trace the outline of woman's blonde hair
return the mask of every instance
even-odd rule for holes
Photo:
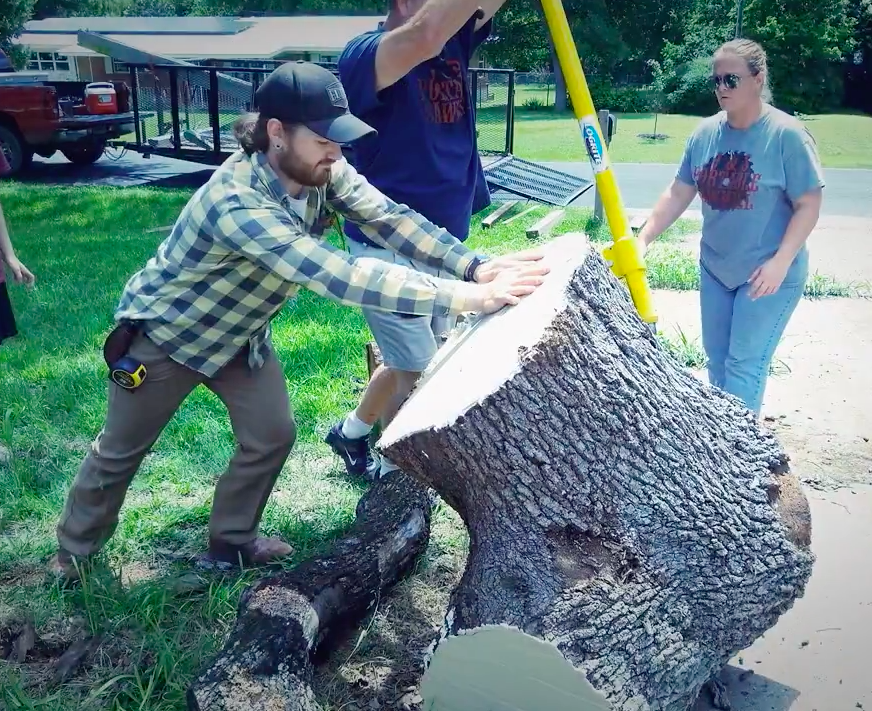
[[[715,60],[721,55],[729,53],[734,54],[744,60],[751,74],[755,76],[761,74],[764,78],[761,97],[763,101],[768,103],[772,101],[772,94],[769,81],[767,54],[760,44],[748,39],[735,39],[721,45],[714,55]]]

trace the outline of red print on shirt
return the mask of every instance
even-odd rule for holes
[[[425,112],[429,121],[436,124],[457,123],[465,114],[465,94],[462,76],[462,66],[458,60],[447,60],[438,68],[431,68],[427,76],[418,80],[421,98],[425,106]]]
[[[724,211],[753,209],[752,195],[758,190],[758,185],[761,175],[754,172],[752,162],[749,155],[743,152],[718,153],[705,164],[694,171],[694,177],[701,199],[714,209]]]

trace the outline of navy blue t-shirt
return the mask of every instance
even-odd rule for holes
[[[375,128],[379,135],[364,138],[353,146],[352,158],[355,167],[367,180],[395,202],[405,204],[462,241],[467,239],[471,215],[489,205],[490,199],[477,149],[474,112],[467,71],[472,54],[490,32],[490,21],[476,31],[473,17],[446,45],[440,55],[419,65],[398,81],[380,92],[376,91],[375,58],[378,44],[386,32],[381,28],[365,33],[350,41],[339,58],[338,71],[348,98],[350,111]],[[352,222],[346,222],[345,233],[351,239],[373,245]]]

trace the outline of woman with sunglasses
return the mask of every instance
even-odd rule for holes
[[[759,416],[771,360],[786,326],[802,296],[808,274],[808,251],[805,243],[819,217],[824,180],[813,138],[799,120],[770,105],[766,54],[758,43],[743,39],[724,43],[714,55],[713,87],[722,112],[703,120],[688,140],[676,178],[659,199],[638,237],[642,252],[685,211],[698,193],[701,199],[703,223],[700,251],[700,298],[703,344],[707,358],[710,383],[738,397]]]

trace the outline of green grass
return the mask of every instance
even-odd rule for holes
[[[539,86],[516,86],[514,154],[521,158],[539,161],[587,161],[576,120],[571,112],[556,113],[553,108],[554,93]],[[667,136],[661,140],[642,138],[639,134],[653,134],[655,126],[655,114],[633,114],[617,113],[617,132],[609,149],[610,156],[614,162],[657,163],[676,164],[680,161],[686,140],[700,121],[702,117],[668,114],[658,114],[656,126],[657,133]],[[859,114],[827,114],[802,116],[817,142],[823,165],[829,168],[872,168],[872,116]],[[494,102],[479,105],[475,114],[479,131],[479,146],[482,151],[503,151],[505,144],[506,119],[505,94],[495,91]],[[181,129],[190,128],[200,130],[210,128],[208,112],[190,111],[186,117],[183,109],[180,114]],[[171,117],[168,105],[164,111],[164,130],[160,133],[156,115],[143,120],[148,139],[171,132]],[[239,115],[233,112],[221,112],[220,121],[227,131]],[[541,103],[534,109],[524,107],[530,101]],[[130,134],[119,140],[135,141],[135,134]]]
[[[654,114],[617,114],[617,131],[609,148],[610,156],[615,162],[658,163],[677,164],[680,160],[686,140],[699,122],[701,118],[682,115],[659,115],[657,119],[657,134],[666,134],[667,138],[660,140],[641,138],[639,134],[654,133]],[[569,114],[555,114],[549,111],[529,111],[518,108],[516,112],[514,153],[521,158],[546,161],[586,161],[587,157],[582,145],[576,120]],[[828,168],[872,168],[872,116],[843,114],[808,116],[805,121],[816,140],[823,165]]]
[[[582,145],[577,122],[571,112],[556,113],[553,108],[554,93],[538,87],[520,86],[516,88],[514,152],[518,157],[542,161],[587,161],[587,156]],[[678,164],[687,139],[702,118],[693,116],[664,114],[657,115],[657,133],[667,135],[663,140],[642,139],[639,134],[653,134],[655,124],[654,114],[631,114],[617,113],[617,132],[609,149],[611,159],[617,162],[657,163]],[[829,168],[872,168],[872,116],[859,114],[804,115],[803,119],[816,140],[823,165]],[[477,113],[481,142],[501,146],[505,118],[505,107],[484,105]],[[530,100],[541,102],[545,106],[533,109],[523,107]],[[606,105],[596,109],[609,109]]]
[[[686,248],[672,243],[675,238],[667,236],[666,241],[662,238],[650,247],[646,259],[646,271],[649,285],[654,289],[689,290],[699,290],[700,278],[698,259]],[[803,294],[807,298],[842,297],[867,297],[872,295],[872,285],[869,281],[845,283],[828,276],[815,272],[809,276]]]
[[[159,711],[184,708],[184,690],[197,669],[216,650],[233,619],[239,593],[253,574],[227,579],[194,575],[186,560],[204,545],[212,488],[235,447],[225,409],[209,391],[200,387],[185,402],[144,463],[128,494],[117,532],[83,586],[66,589],[44,579],[42,569],[55,547],[54,528],[70,483],[85,452],[104,420],[106,383],[101,347],[123,284],[153,253],[164,234],[145,230],[172,223],[191,193],[165,189],[50,187],[6,183],[0,195],[18,254],[38,277],[34,290],[9,285],[22,335],[0,346],[0,443],[13,454],[10,463],[0,465],[0,647],[3,626],[30,619],[45,639],[101,634],[96,663],[71,682],[58,688],[49,684],[47,664],[0,664],[0,709],[91,709]],[[356,404],[366,376],[364,345],[370,338],[359,309],[343,307],[304,291],[274,322],[274,337],[295,410],[300,438],[265,511],[262,532],[283,536],[297,548],[293,563],[328,544],[350,524],[362,488],[348,482],[321,440],[328,426]],[[692,270],[671,254],[678,240],[700,228],[694,221],[681,220],[655,248],[648,262],[654,284],[690,285]],[[531,246],[524,230],[547,210],[540,208],[514,223],[481,230],[477,218],[469,244],[492,254]],[[432,542],[421,570],[446,584],[435,560],[465,551],[465,536],[451,511],[438,509]],[[586,230],[600,247],[609,239],[607,229],[593,221],[589,210],[571,210],[557,231]],[[326,709],[339,709],[344,686],[334,680],[331,700]]]

